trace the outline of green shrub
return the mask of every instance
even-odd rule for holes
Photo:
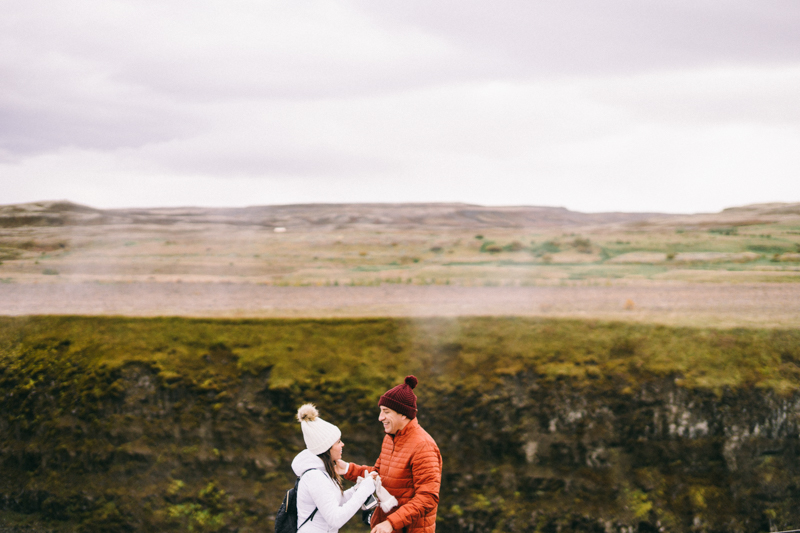
[[[524,249],[524,245],[521,242],[517,241],[513,241],[510,243],[502,247],[502,250],[510,252],[515,252],[520,251]]]
[[[769,254],[780,254],[792,251],[791,247],[779,245],[775,244],[776,245],[748,245],[746,250],[758,253]]]
[[[560,243],[556,241],[547,241],[539,245],[531,248],[531,252],[537,257],[541,257],[547,254],[551,254],[560,252]]]
[[[21,253],[18,250],[10,248],[0,247],[0,261],[9,260],[14,260],[20,257]]]
[[[575,249],[581,253],[592,253],[592,247],[590,239],[586,238],[582,238],[578,237],[573,240],[572,245]]]
[[[484,241],[480,248],[480,252],[485,253],[491,253],[493,254],[502,252],[503,248],[495,243],[494,241]]]

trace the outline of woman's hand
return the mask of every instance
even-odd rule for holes
[[[380,479],[376,472],[365,471],[363,474],[363,477],[359,477],[356,482],[356,487],[360,486],[363,481],[368,480],[372,481],[373,485],[373,491],[376,490],[378,484]]]

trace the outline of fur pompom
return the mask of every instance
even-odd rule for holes
[[[418,383],[418,379],[414,376],[410,375],[405,378],[405,384],[406,384],[412,389],[414,389]]]
[[[317,419],[319,414],[317,410],[314,405],[309,403],[310,404],[305,404],[298,409],[297,418],[299,422],[311,422]]]

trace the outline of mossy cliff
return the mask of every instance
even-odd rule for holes
[[[317,402],[322,416],[343,428],[346,458],[366,463],[375,459],[382,435],[376,419],[378,395],[412,372],[419,377],[420,422],[439,442],[445,465],[437,531],[647,532],[757,532],[800,527],[800,392],[800,330],[706,330],[627,324],[506,318],[412,320],[252,320],[244,321],[70,317],[0,318],[0,531],[268,531],[282,495],[293,479],[288,464],[303,444],[294,412],[303,401]],[[354,522],[349,531],[365,530]]]

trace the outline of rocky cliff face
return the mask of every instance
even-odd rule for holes
[[[437,531],[646,532],[765,532],[800,525],[800,477],[798,435],[800,396],[784,381],[769,387],[766,381],[715,387],[697,387],[689,372],[654,372],[640,357],[661,334],[677,338],[685,350],[699,350],[702,339],[731,349],[732,338],[748,361],[760,357],[762,367],[799,360],[798,332],[737,331],[724,334],[609,324],[589,327],[578,323],[481,319],[420,333],[413,324],[394,321],[267,322],[161,321],[42,318],[3,322],[0,430],[0,525],[10,531],[270,531],[271,519],[292,479],[288,463],[303,446],[294,411],[304,401],[316,402],[324,416],[343,428],[346,459],[374,462],[382,437],[375,406],[378,395],[408,372],[419,376],[420,423],[437,439],[445,462]],[[333,361],[343,346],[358,346],[361,359],[338,371]],[[516,345],[511,339],[520,328],[547,343],[546,350],[532,341]],[[717,361],[723,375],[746,372],[745,364]],[[588,338],[592,360],[566,369],[565,361],[579,362]],[[292,381],[276,362],[284,359],[297,364]],[[300,330],[300,346],[284,345],[288,334]],[[246,363],[255,345],[263,364]],[[713,377],[697,355],[697,368],[707,380]],[[147,358],[142,354],[171,352],[172,359]],[[388,372],[385,376],[368,374],[376,364]],[[622,335],[603,347],[599,336]],[[134,329],[137,335],[123,340],[123,331]],[[179,355],[194,342],[195,352]],[[347,531],[364,530],[354,522]]]
[[[450,458],[443,497],[443,531],[579,531],[614,532],[687,531],[742,532],[772,531],[799,523],[798,428],[800,396],[781,397],[771,392],[748,390],[718,394],[681,388],[671,379],[652,379],[622,394],[609,394],[606,387],[573,388],[568,381],[542,385],[534,374],[512,376],[490,396],[454,397],[442,405],[428,425],[437,428],[441,445]]]

